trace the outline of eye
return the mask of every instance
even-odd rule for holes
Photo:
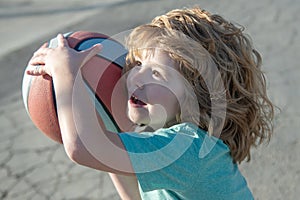
[[[155,70],[153,70],[152,73],[154,76],[159,77],[160,75],[159,71]]]
[[[136,67],[137,66],[141,66],[142,64],[142,62],[137,60],[135,62]]]

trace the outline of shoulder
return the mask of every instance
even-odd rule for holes
[[[221,154],[230,158],[228,147],[219,139],[208,135],[207,132],[199,128],[195,125],[191,123],[181,123],[168,128],[162,128],[154,132],[126,133],[120,134],[120,137],[133,163],[142,161],[150,165],[142,165],[138,164],[137,166],[154,168],[163,167],[175,161],[179,161],[180,157],[198,162],[203,162],[202,159],[205,159],[205,163],[209,159]]]
[[[169,143],[174,143],[181,146],[184,145],[190,145],[193,143],[198,146],[205,146],[206,150],[209,147],[213,148],[215,145],[219,146],[223,150],[227,151],[229,150],[226,144],[220,139],[214,136],[210,136],[207,132],[200,128],[196,125],[192,123],[182,123],[175,125],[168,128],[162,128],[157,130],[153,132],[148,132],[146,131],[138,133],[136,132],[131,132],[119,134],[120,138],[127,145],[129,149],[131,145],[134,149],[134,145],[145,147],[147,147],[147,144],[153,144],[150,146],[158,145],[157,148],[161,148],[165,145],[172,145]]]

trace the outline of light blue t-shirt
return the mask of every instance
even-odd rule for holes
[[[191,123],[183,123],[167,128],[160,129],[154,132],[130,133],[123,133],[119,135],[128,152],[132,165],[137,177],[141,196],[145,200],[149,199],[154,200],[186,199],[189,200],[213,200],[217,199],[240,200],[254,199],[247,185],[246,181],[240,172],[237,165],[233,163],[229,149],[222,141],[214,137],[209,137],[207,133]]]

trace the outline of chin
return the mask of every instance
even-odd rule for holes
[[[149,120],[138,118],[130,116],[129,115],[129,119],[132,120],[130,121],[137,125],[147,125],[149,122]]]
[[[137,113],[132,113],[128,112],[128,117],[131,122],[135,124],[139,124],[137,125],[143,124],[145,125],[149,123],[149,121],[148,117],[142,116],[141,114]]]
[[[145,124],[145,125],[149,123],[150,121],[150,117],[149,119],[148,112],[145,110],[141,110],[139,109],[137,110],[133,108],[129,108],[127,111],[127,115],[131,122],[135,124]]]

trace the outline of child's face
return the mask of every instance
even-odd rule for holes
[[[140,57],[136,58],[137,63],[135,67],[130,70],[127,79],[127,88],[129,93],[128,106],[128,116],[131,121],[136,124],[141,124],[150,126],[154,129],[165,127],[168,124],[175,123],[176,115],[180,113],[180,102],[183,98],[184,94],[184,86],[181,75],[176,69],[174,62],[165,51],[155,50],[154,54],[150,56],[143,55]]]

